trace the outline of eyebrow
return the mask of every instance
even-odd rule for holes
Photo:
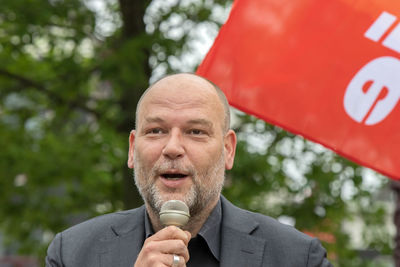
[[[206,126],[211,128],[213,127],[213,123],[210,121],[206,119],[192,119],[187,122],[189,124],[197,124]],[[147,117],[145,119],[147,123],[162,123],[166,121],[159,117]]]
[[[188,123],[191,124],[198,124],[206,126],[212,128],[213,124],[211,121],[204,119],[191,119],[193,120],[189,120]]]
[[[158,122],[164,122],[164,120],[162,118],[158,117],[148,117],[144,119],[147,120],[145,121],[149,123]]]

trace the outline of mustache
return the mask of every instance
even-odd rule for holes
[[[185,166],[182,162],[174,161],[163,161],[153,166],[152,170],[153,174],[157,176],[165,173],[168,171],[173,170],[187,175],[192,176],[196,175],[197,172],[193,166]]]

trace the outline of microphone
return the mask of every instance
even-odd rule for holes
[[[189,210],[188,206],[182,201],[178,200],[169,200],[164,203],[161,208],[160,213],[160,220],[164,226],[168,226],[172,225],[181,228],[186,225],[190,217]]]

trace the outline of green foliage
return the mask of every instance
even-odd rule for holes
[[[299,136],[295,136],[279,128],[243,114],[239,114],[236,131],[239,137],[235,167],[228,173],[224,194],[236,204],[242,207],[267,214],[275,218],[292,221],[296,228],[320,238],[328,251],[328,255],[337,266],[366,266],[366,262],[360,258],[358,251],[354,250],[351,235],[354,227],[362,228],[363,249],[371,249],[387,255],[391,253],[392,239],[385,226],[388,219],[386,206],[380,202],[376,202],[375,194],[377,189],[373,190],[364,182],[365,169],[347,160],[320,146],[305,140]],[[376,188],[382,188],[387,182],[387,178],[374,174],[374,179],[380,183]],[[367,260],[377,266],[379,260]]]
[[[231,2],[226,0],[158,1],[99,1],[104,4],[103,11],[95,11],[91,1],[75,0],[28,0],[10,1],[0,0],[2,10],[0,14],[0,161],[0,232],[4,236],[6,248],[19,253],[37,255],[42,259],[46,248],[56,232],[85,219],[104,213],[140,205],[139,197],[134,187],[131,170],[126,167],[128,135],[134,124],[136,103],[149,81],[167,73],[179,71],[192,71],[201,59],[197,55],[195,42],[204,42],[197,34],[200,27],[207,27],[207,33],[215,34],[223,22],[222,11],[228,9]],[[224,194],[239,206],[276,217],[294,221],[296,227],[304,231],[328,236],[324,245],[338,266],[367,266],[353,247],[347,223],[359,220],[364,247],[391,254],[391,238],[384,224],[387,213],[381,203],[374,201],[374,191],[364,184],[365,169],[352,163],[317,145],[249,116],[238,113],[236,127],[239,138],[234,170],[228,172]],[[378,189],[385,185],[386,178],[375,176],[380,183]]]

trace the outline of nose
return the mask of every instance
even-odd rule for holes
[[[176,159],[182,157],[183,157],[185,151],[182,142],[182,137],[179,131],[177,130],[172,130],[164,147],[162,151],[162,154],[166,157],[170,159]]]

